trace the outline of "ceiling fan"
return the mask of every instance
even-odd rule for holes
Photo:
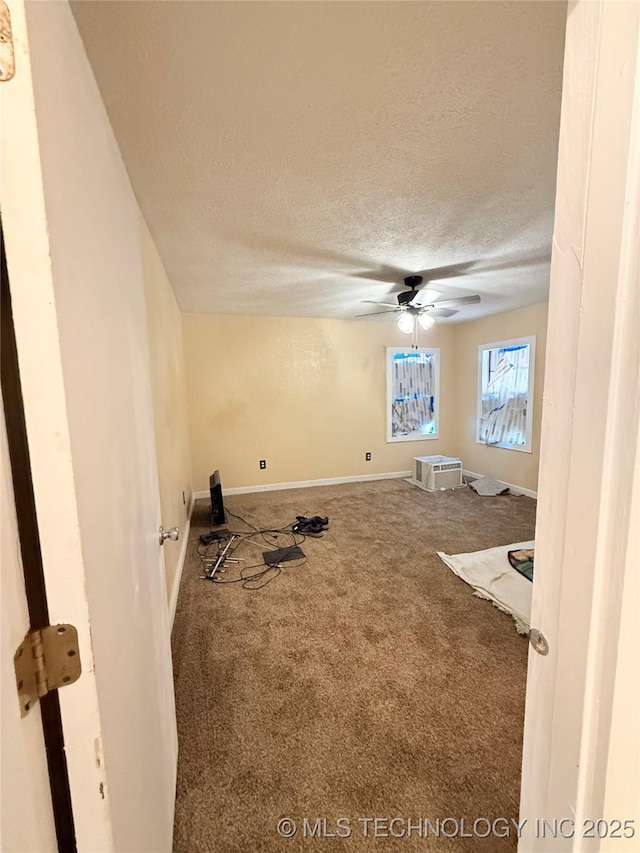
[[[439,299],[441,292],[433,288],[427,288],[419,289],[424,280],[422,275],[416,274],[407,276],[402,280],[407,289],[397,294],[397,305],[389,302],[375,302],[371,300],[362,300],[367,303],[385,307],[388,310],[359,315],[358,317],[373,316],[385,313],[400,313],[396,323],[400,331],[413,335],[413,346],[417,348],[417,336],[418,326],[426,331],[435,324],[435,316],[448,317],[457,313],[458,306],[481,303],[481,298],[479,294],[445,299]]]

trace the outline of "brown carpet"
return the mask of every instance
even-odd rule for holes
[[[535,502],[527,497],[480,497],[468,489],[428,494],[400,479],[227,497],[226,506],[259,527],[279,527],[299,516],[330,516],[330,528],[321,539],[307,539],[302,546],[309,560],[302,568],[288,568],[268,586],[255,592],[201,580],[196,537],[208,529],[208,501],[196,502],[173,635],[179,743],[179,758],[174,853],[370,850],[488,851],[515,851],[517,837],[468,837],[475,819],[518,818],[527,640],[516,634],[512,618],[479,598],[437,558],[435,551],[466,552],[534,538]],[[326,836],[340,817],[350,819],[351,837],[303,838],[303,819],[327,818]],[[452,818],[439,839],[414,828],[417,820]],[[293,839],[279,837],[275,824],[285,816],[299,823]],[[362,818],[404,819],[390,826],[366,824]],[[242,544],[253,563],[260,549]],[[241,522],[230,518],[230,529],[245,530]],[[478,836],[486,832],[485,824],[477,824]]]

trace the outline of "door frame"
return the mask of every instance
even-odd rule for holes
[[[598,0],[574,0],[568,8],[543,408],[536,544],[536,567],[531,624],[549,639],[550,653],[542,657],[530,648],[525,718],[520,818],[528,821],[519,851],[597,850],[599,840],[588,841],[579,833],[584,820],[603,818],[624,575],[631,567],[627,545],[634,521],[630,516],[640,412],[638,329],[640,325],[639,285],[640,183],[640,4]],[[576,831],[573,838],[535,838],[535,819],[574,819]]]
[[[637,452],[637,392],[638,350],[634,324],[638,318],[638,208],[637,187],[640,141],[639,82],[629,85],[629,67],[636,67],[638,44],[637,4],[581,0],[569,3],[546,372],[544,393],[537,534],[537,573],[531,622],[548,636],[552,650],[546,658],[530,653],[525,724],[521,818],[599,816],[602,812],[618,637],[629,503],[633,479],[630,457]],[[22,133],[9,132],[9,121],[2,122],[1,184],[5,231],[25,273],[25,286],[15,290],[16,332],[44,560],[53,569],[47,590],[52,613],[77,626],[84,669],[72,704],[60,696],[64,724],[86,733],[83,741],[67,752],[72,793],[83,804],[75,813],[79,847],[98,850],[112,849],[107,801],[83,795],[83,790],[102,783],[99,713],[86,596],[82,596],[83,577],[71,456],[41,173],[36,117],[31,110],[31,83],[23,2],[11,3],[16,63],[22,72],[0,89],[4,115],[18,120]],[[601,393],[608,403],[601,417],[591,421],[593,378],[585,363],[594,351],[602,356],[597,377],[605,379]],[[620,158],[612,140],[624,136],[626,156]],[[543,849],[525,837],[520,842],[520,851]],[[28,161],[30,169],[15,171],[3,164]],[[600,282],[616,280],[614,299]],[[578,555],[582,558],[580,579],[574,569]],[[556,849],[575,849],[575,839]],[[29,232],[28,246],[19,235]]]
[[[1,361],[0,371],[3,407],[19,541],[26,602],[29,616],[29,631],[42,630],[50,625],[48,605],[33,484],[14,326],[11,297],[2,223],[0,217]],[[53,818],[58,849],[74,853],[76,849],[75,831],[58,689],[53,689],[39,699],[44,748],[46,756]]]

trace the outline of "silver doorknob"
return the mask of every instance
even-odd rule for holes
[[[537,653],[545,657],[549,652],[549,644],[546,637],[539,629],[531,628],[529,634],[529,641]]]
[[[159,539],[160,545],[163,545],[165,540],[169,539],[176,542],[179,538],[179,527],[173,527],[166,531],[162,526],[159,529]]]

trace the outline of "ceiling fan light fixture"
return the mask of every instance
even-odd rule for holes
[[[428,331],[435,323],[435,319],[428,314],[424,313],[419,315],[418,320],[421,327],[424,331]]]
[[[415,323],[415,319],[412,314],[406,313],[402,313],[396,322],[398,329],[402,332],[406,334],[411,334],[413,331]]]

